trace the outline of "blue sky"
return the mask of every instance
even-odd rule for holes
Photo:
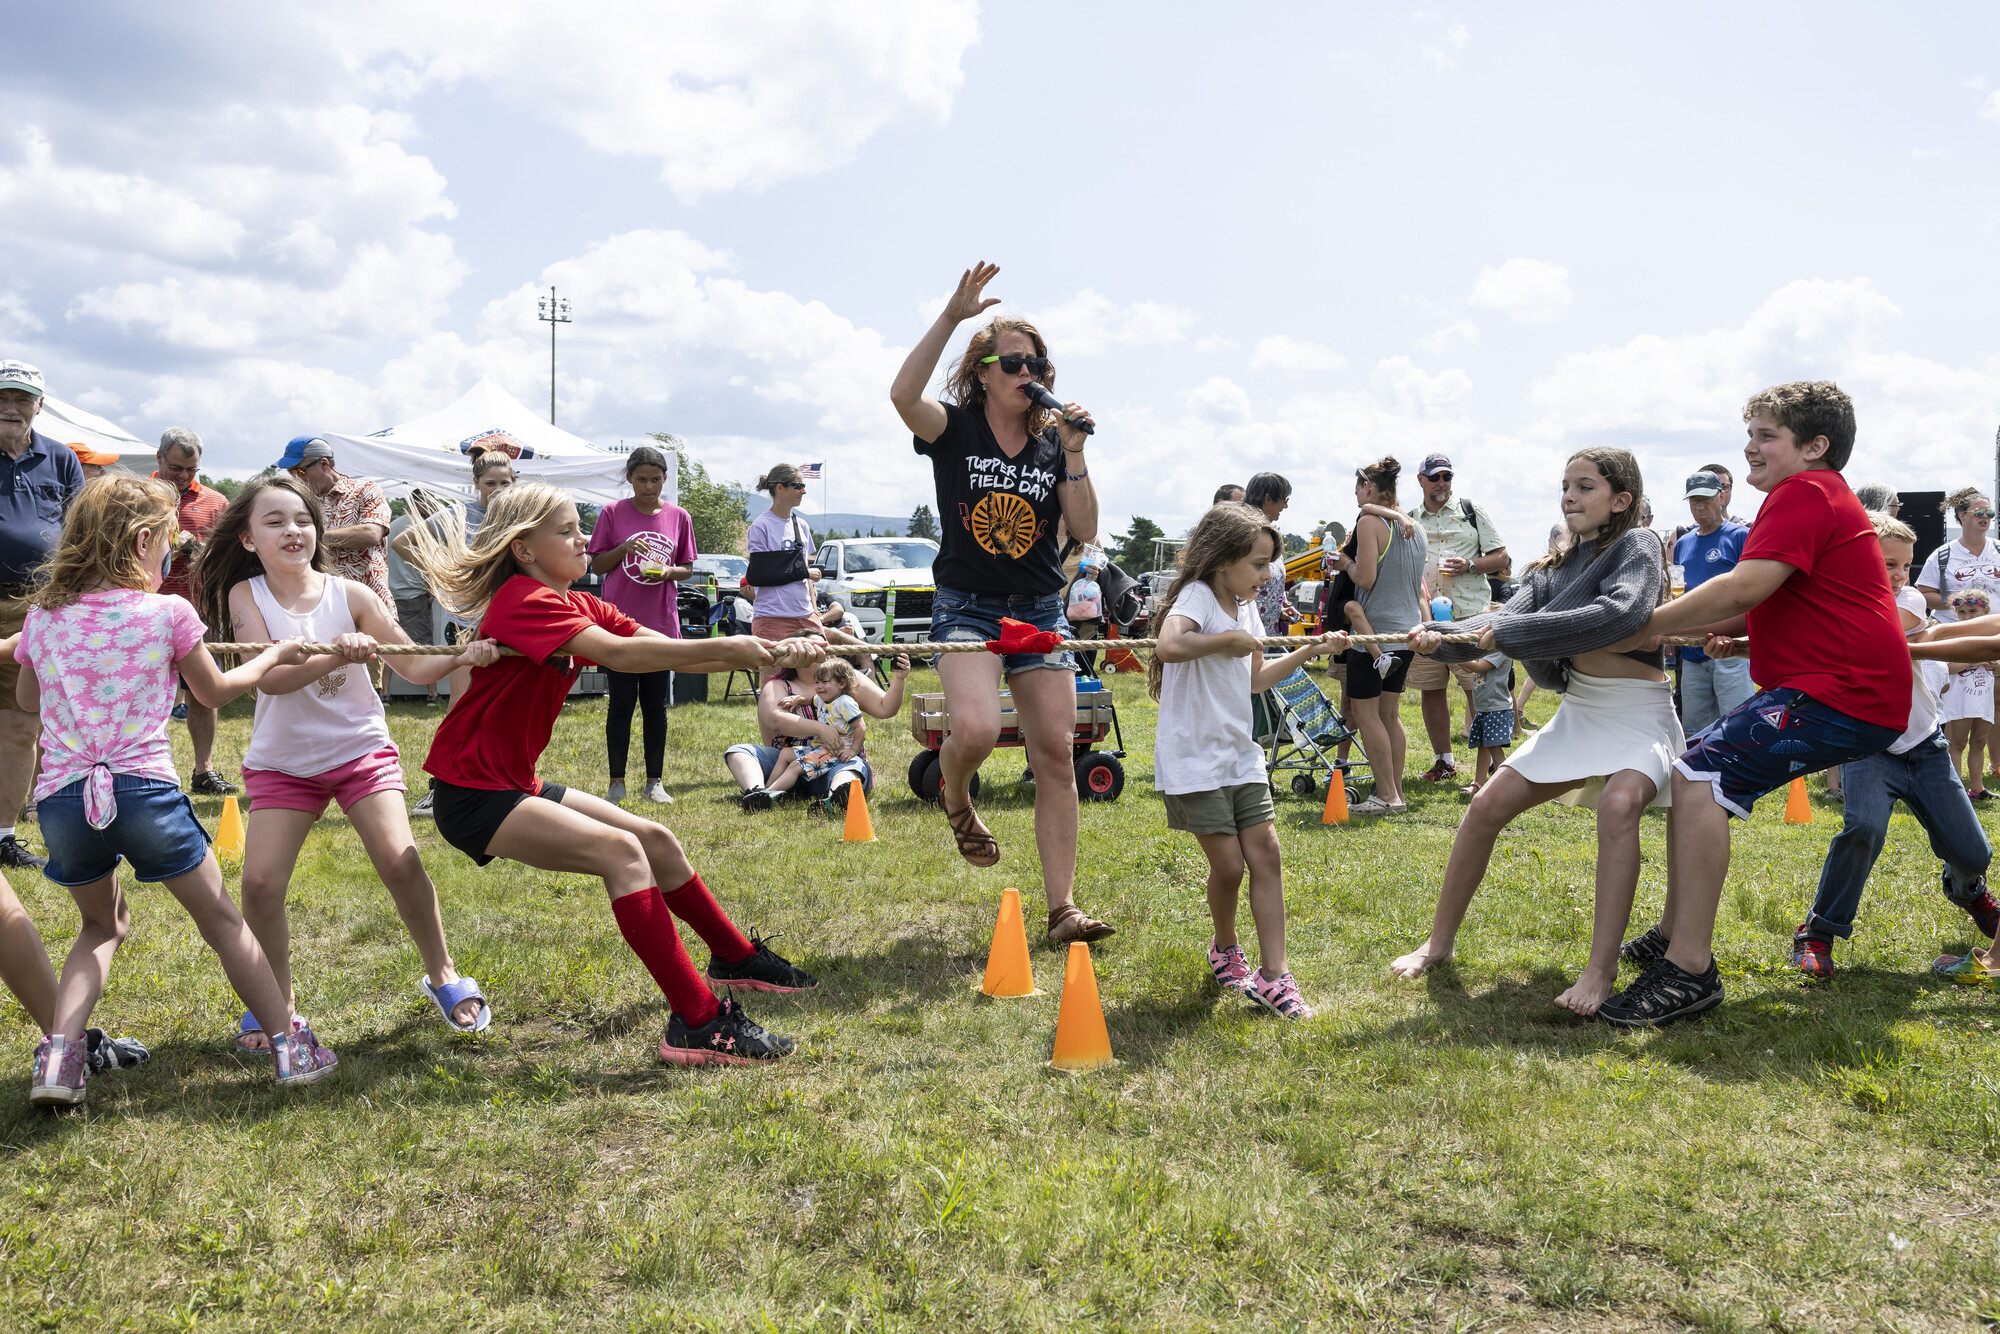
[[[14,264],[0,283],[9,354],[41,363],[54,390],[149,438],[177,423],[201,430],[217,468],[251,470],[299,430],[367,431],[435,409],[489,373],[531,405],[547,402],[547,344],[533,298],[553,280],[575,303],[557,386],[561,424],[602,443],[672,429],[717,474],[748,482],[777,460],[825,461],[832,509],[901,514],[927,498],[928,477],[887,405],[887,380],[964,265],[984,256],[1004,265],[992,290],[1050,335],[1064,394],[1091,405],[1102,423],[1092,461],[1110,528],[1141,512],[1172,530],[1195,517],[1214,485],[1272,467],[1295,481],[1294,527],[1350,514],[1352,469],[1381,455],[1446,451],[1519,552],[1540,546],[1567,451],[1606,442],[1637,451],[1663,514],[1679,515],[1678,480],[1701,461],[1738,458],[1742,399],[1783,378],[1835,378],[1856,397],[1863,432],[1849,477],[1933,490],[1992,479],[2000,362],[1994,331],[2000,18],[1985,6],[1377,7],[875,3],[555,7],[492,4],[44,8],[15,29],[17,59],[1,97],[0,182]]]

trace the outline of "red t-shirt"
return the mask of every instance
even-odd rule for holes
[[[639,622],[587,593],[555,590],[523,574],[508,579],[493,599],[478,629],[479,637],[493,639],[523,655],[503,657],[492,666],[473,669],[465,698],[452,708],[436,732],[424,769],[443,782],[474,789],[538,793],[541,787],[534,764],[547,745],[564,700],[583,660],[552,656],[565,643],[590,626],[599,626],[625,638],[637,633]]]
[[[1911,661],[1871,520],[1839,472],[1820,468],[1792,475],[1766,496],[1743,547],[1740,560],[1775,560],[1795,567],[1795,572],[1768,599],[1747,614],[1752,679],[1762,688],[1793,688],[1855,719],[1901,730],[1907,725],[1911,699]]]

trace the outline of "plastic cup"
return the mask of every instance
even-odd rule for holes
[[[1670,591],[1672,597],[1678,597],[1686,591],[1685,574],[1685,567],[1681,565],[1669,565]]]

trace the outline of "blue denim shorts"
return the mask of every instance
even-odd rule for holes
[[[1759,692],[1698,734],[1675,763],[1683,777],[1713,783],[1715,800],[1732,814],[1747,820],[1757,798],[1799,777],[1881,752],[1899,737],[1902,729],[1863,722],[1826,705],[1795,688],[1777,688]]]
[[[816,798],[829,796],[835,777],[843,773],[856,773],[863,785],[864,795],[873,796],[873,770],[863,756],[837,763],[823,773],[799,785],[804,794]],[[744,754],[751,756],[758,763],[764,781],[769,781],[775,770],[781,748],[750,743],[740,743],[726,748],[725,755]]]
[[[1066,639],[1075,637],[1064,613],[1064,601],[1060,592],[1035,596],[979,596],[939,586],[934,594],[929,633],[933,642],[994,641],[1001,636],[1000,620],[1004,617],[1027,623],[1039,630],[1056,632]],[[1003,671],[1005,675],[1045,668],[1075,673],[1076,665],[1071,651],[1063,650],[1050,654],[1004,654]]]
[[[196,816],[188,798],[174,782],[123,774],[114,776],[113,789],[118,814],[104,830],[93,829],[85,815],[84,780],[77,780],[38,802],[37,818],[50,860],[42,873],[51,881],[68,888],[95,883],[115,870],[121,858],[130,862],[136,880],[155,884],[187,874],[203,865],[211,838]]]

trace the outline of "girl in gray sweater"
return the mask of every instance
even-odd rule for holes
[[[1516,815],[1550,800],[1596,807],[1598,833],[1595,920],[1589,961],[1579,981],[1554,1000],[1582,1017],[1594,1015],[1615,987],[1621,942],[1630,914],[1640,865],[1639,820],[1647,805],[1669,806],[1671,765],[1685,746],[1656,642],[1639,648],[1635,639],[1660,601],[1665,571],[1661,541],[1638,523],[1643,485],[1636,461],[1625,449],[1592,448],[1573,454],[1565,470],[1562,507],[1569,540],[1531,567],[1515,597],[1500,611],[1445,625],[1430,623],[1412,637],[1412,648],[1447,661],[1466,661],[1498,648],[1522,663],[1536,683],[1565,696],[1554,719],[1514,752],[1473,799],[1453,843],[1430,936],[1423,946],[1391,963],[1395,974],[1412,979],[1451,957],[1455,935],[1483,876],[1498,834]],[[1479,634],[1478,645],[1441,643],[1439,632]]]

